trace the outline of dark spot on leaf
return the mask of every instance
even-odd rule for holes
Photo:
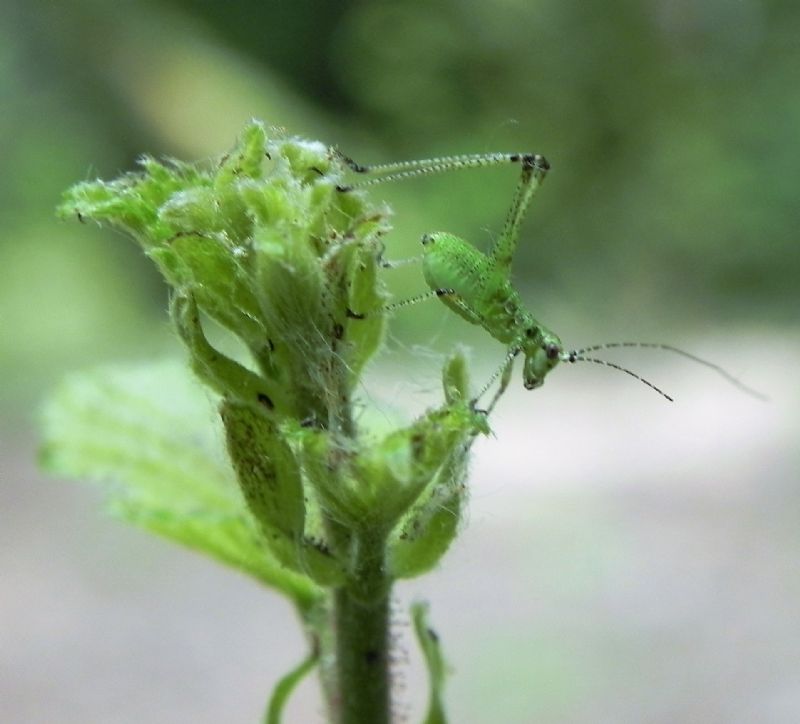
[[[411,448],[413,457],[416,459],[420,458],[424,450],[424,435],[420,431],[411,436]]]

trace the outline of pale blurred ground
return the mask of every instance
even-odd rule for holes
[[[703,368],[661,356],[624,360],[677,397],[672,405],[623,375],[592,367],[557,369],[541,390],[529,394],[517,383],[492,419],[497,438],[477,443],[466,528],[439,571],[397,587],[398,720],[418,722],[426,691],[415,645],[408,642],[407,601],[416,596],[431,601],[431,620],[455,669],[446,693],[455,724],[511,723],[792,723],[800,721],[800,389],[797,372],[800,338],[794,330],[696,341],[692,349],[721,362],[772,397],[767,404],[745,397]],[[0,723],[90,722],[172,724],[258,721],[271,684],[303,655],[303,643],[290,608],[268,591],[197,556],[100,516],[95,491],[43,477],[33,465],[34,443],[28,431],[4,429],[0,441]],[[316,683],[311,679],[292,701],[288,723],[322,722]],[[372,391],[389,398],[419,382],[397,383],[399,372],[375,374]]]

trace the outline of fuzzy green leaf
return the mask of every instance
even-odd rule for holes
[[[422,650],[428,672],[430,689],[428,711],[422,724],[447,724],[442,697],[446,673],[446,665],[442,655],[438,637],[434,631],[428,626],[427,619],[428,606],[420,601],[411,605],[411,612],[416,636]]]
[[[69,377],[58,389],[44,410],[44,440],[40,455],[43,466],[51,472],[71,478],[104,483],[110,510],[120,518],[212,556],[287,594],[304,610],[316,600],[319,592],[309,579],[283,568],[267,548],[236,487],[234,475],[225,457],[216,428],[217,415],[211,400],[194,384],[182,365],[173,361],[128,368],[108,368]]]
[[[225,396],[264,412],[276,411],[285,415],[293,410],[293,403],[285,388],[268,379],[253,372],[238,362],[225,356],[211,345],[205,336],[200,320],[199,310],[193,296],[180,293],[174,295],[171,304],[171,315],[178,332],[191,354],[191,365],[197,376],[219,394]]]
[[[472,410],[466,403],[431,410],[408,427],[393,431],[358,452],[339,445],[325,432],[310,430],[297,434],[303,445],[303,465],[309,481],[324,507],[341,522],[355,529],[368,528],[389,532],[400,519],[402,531],[394,536],[397,541],[419,543],[428,549],[424,555],[419,552],[419,571],[428,570],[436,561],[430,559],[436,550],[436,558],[444,552],[456,528],[460,510],[461,481],[470,445],[475,435],[484,430],[485,416]],[[437,544],[429,545],[429,522],[436,530]],[[406,563],[399,564],[399,570],[410,576]],[[437,515],[444,503],[448,517]],[[411,546],[403,545],[403,549],[411,552]]]
[[[299,683],[316,665],[319,659],[319,652],[313,649],[304,660],[279,680],[274,689],[263,720],[264,724],[281,724],[284,706],[292,692]]]
[[[373,314],[364,319],[351,319],[347,321],[345,338],[347,345],[345,352],[351,376],[351,387],[356,385],[366,364],[383,342],[386,326],[386,316],[379,314]],[[375,253],[372,249],[359,248],[353,256],[349,300],[350,311],[373,310],[381,309],[386,303],[386,296],[378,277],[377,266],[373,260],[366,257]]]
[[[247,406],[225,400],[222,408],[228,451],[246,501],[253,515],[261,526],[267,543],[280,561],[296,570],[307,572],[320,583],[330,585],[340,579],[338,563],[335,558],[317,545],[305,535],[306,497],[302,481],[300,466],[293,451],[275,424],[266,415]]]
[[[222,238],[195,232],[176,237],[165,247],[151,250],[148,254],[157,264],[169,283],[177,288],[191,291],[202,309],[222,325],[235,333],[239,333],[250,346],[255,346],[267,337],[266,327],[260,315],[259,305],[244,268],[247,252],[243,248],[233,249]]]
[[[393,530],[388,543],[388,567],[395,578],[408,578],[418,576],[432,569],[448,549],[457,534],[463,505],[466,499],[466,488],[463,483],[466,473],[464,460],[452,460],[441,470],[434,483],[430,485]]]

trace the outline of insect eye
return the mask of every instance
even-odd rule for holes
[[[545,349],[546,355],[548,359],[553,360],[559,357],[560,353],[560,349],[558,345],[554,344],[548,344]]]

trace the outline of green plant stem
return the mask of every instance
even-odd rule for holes
[[[349,584],[336,590],[334,594],[334,619],[336,630],[336,641],[338,696],[338,724],[388,724],[390,717],[389,637],[389,596],[391,584],[385,573],[383,555],[385,540],[368,536],[358,538],[357,574],[351,578]]]

